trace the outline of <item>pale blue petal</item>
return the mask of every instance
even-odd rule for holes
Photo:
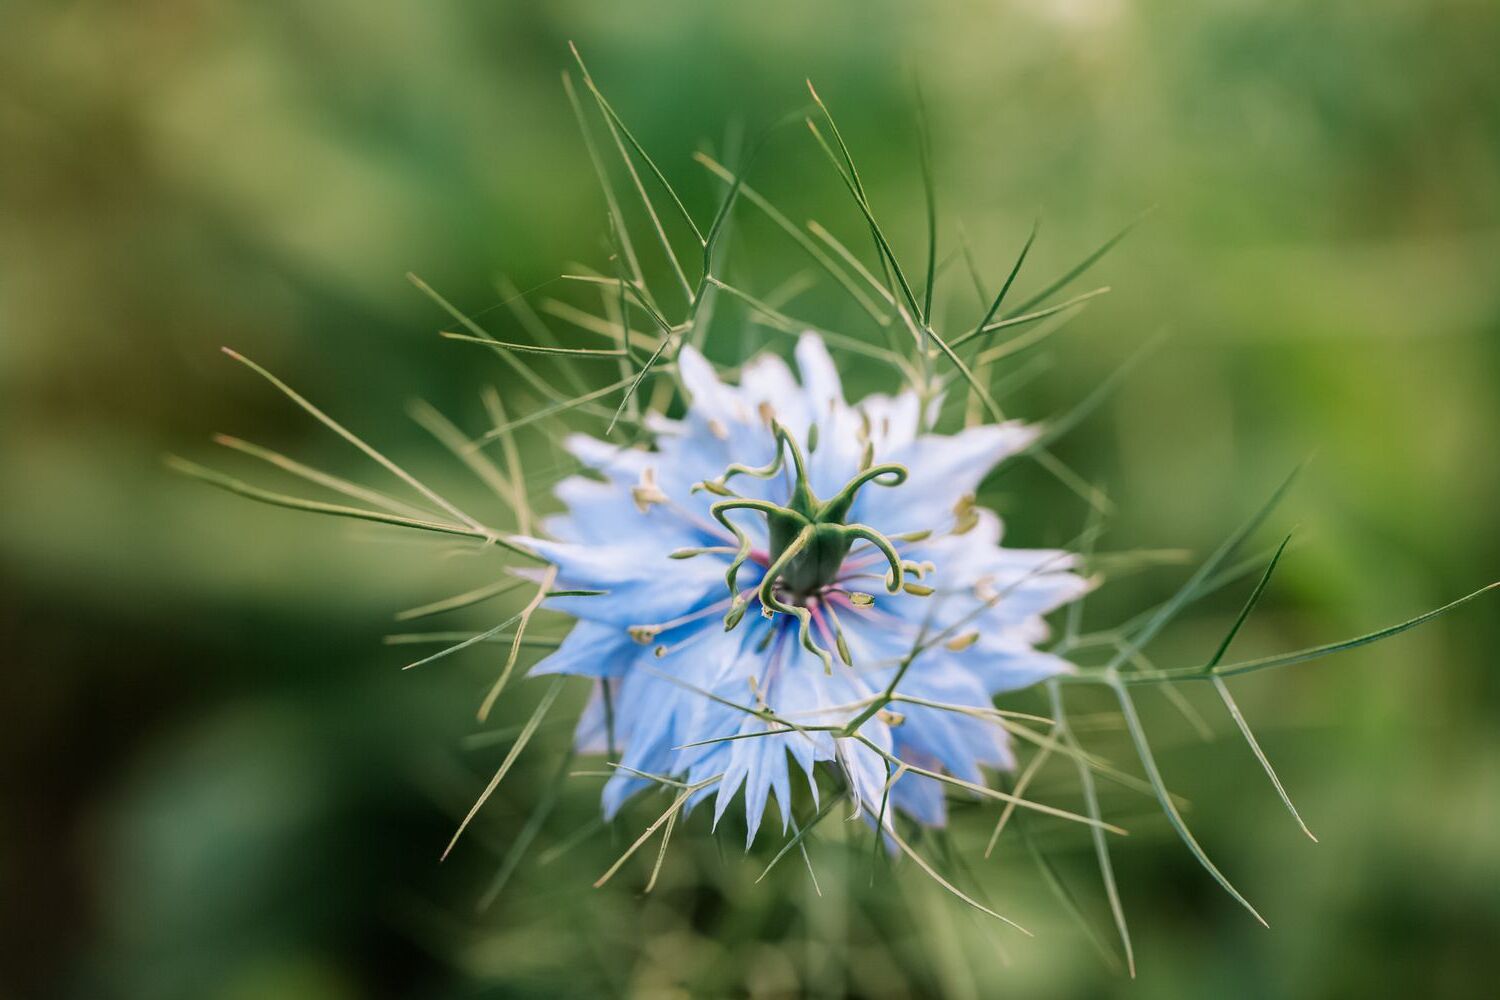
[[[644,650],[620,627],[580,619],[556,650],[539,661],[529,671],[530,675],[563,674],[598,677],[610,677],[622,675]]]

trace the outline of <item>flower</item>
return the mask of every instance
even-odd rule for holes
[[[1069,663],[1034,646],[1048,635],[1042,615],[1085,593],[1074,556],[1064,551],[1002,548],[999,517],[974,503],[974,491],[992,467],[1035,441],[1038,429],[1013,421],[942,435],[922,431],[922,406],[912,390],[846,403],[836,367],[821,339],[810,332],[795,347],[801,384],[779,358],[765,355],[744,366],[738,386],[723,383],[704,356],[685,346],[677,364],[690,403],[682,420],[648,416],[655,449],[623,448],[577,434],[566,442],[570,452],[601,477],[570,476],[555,491],[568,510],[543,523],[549,538],[523,541],[556,566],[558,588],[604,593],[552,598],[547,605],[577,618],[573,631],[531,673],[585,675],[599,681],[576,731],[580,751],[617,753],[619,768],[603,788],[603,812],[611,818],[631,794],[664,775],[698,785],[688,805],[715,795],[715,824],[742,789],[750,842],[774,793],[784,829],[791,812],[791,762],[801,768],[816,799],[815,764],[835,761],[857,809],[886,822],[886,806],[934,827],[947,820],[943,784],[914,770],[887,787],[897,763],[979,784],[983,768],[1012,768],[1006,733],[988,713],[994,697],[1071,669]]]

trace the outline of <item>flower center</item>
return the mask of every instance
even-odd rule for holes
[[[814,522],[811,526],[812,534],[786,564],[780,575],[781,582],[795,598],[805,598],[817,593],[834,582],[853,542],[840,523]],[[793,519],[771,515],[769,521],[773,561],[794,544],[802,532],[803,524]]]
[[[777,451],[771,463],[761,469],[732,464],[719,479],[702,482],[699,487],[728,498],[712,505],[711,513],[740,543],[725,576],[733,601],[725,620],[726,628],[734,628],[743,617],[746,600],[736,587],[737,572],[750,555],[751,539],[728,516],[732,510],[755,510],[766,516],[771,546],[769,565],[756,593],[768,617],[780,612],[797,617],[803,646],[819,655],[828,671],[832,669],[832,655],[812,638],[807,601],[834,583],[855,540],[869,541],[885,557],[890,569],[885,582],[890,593],[898,593],[903,587],[903,563],[889,539],[871,526],[846,522],[858,490],[870,482],[893,488],[907,480],[907,470],[899,464],[873,465],[873,448],[867,444],[859,472],[828,500],[819,500],[810,486],[800,445],[779,423],[771,421]],[[768,479],[779,473],[789,452],[795,477],[791,496],[786,505],[737,496],[727,484],[737,474]],[[793,600],[785,602],[778,588]],[[848,661],[842,642],[839,651]]]

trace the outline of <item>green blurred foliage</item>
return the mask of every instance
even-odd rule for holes
[[[0,637],[0,994],[22,996],[263,997],[636,995],[1260,996],[1491,995],[1500,919],[1499,618],[1493,600],[1388,644],[1236,686],[1320,844],[1302,839],[1214,703],[1197,701],[1218,735],[1206,743],[1155,699],[1145,699],[1164,765],[1204,843],[1272,924],[1263,931],[1210,883],[1144,800],[1122,792],[1105,804],[1135,832],[1115,855],[1141,973],[1133,983],[1099,963],[1014,842],[978,857],[993,809],[966,809],[955,822],[955,851],[992,903],[1040,933],[1034,941],[982,922],[913,871],[872,871],[867,838],[835,821],[812,849],[822,898],[794,857],[757,885],[772,837],[743,859],[733,827],[715,842],[702,815],[680,829],[654,894],[641,896],[654,846],[602,891],[589,885],[663,805],[644,801],[611,830],[545,865],[538,860],[596,814],[594,779],[575,779],[499,901],[482,916],[473,907],[553,775],[569,731],[549,723],[455,856],[439,867],[441,846],[506,747],[463,743],[497,661],[492,652],[402,675],[403,652],[378,645],[392,611],[485,582],[494,564],[228,498],[163,473],[162,451],[208,457],[207,432],[225,430],[374,484],[379,472],[215,350],[233,344],[392,454],[478,505],[484,502],[404,414],[415,396],[482,430],[477,388],[498,383],[515,411],[536,403],[495,360],[434,336],[445,318],[402,278],[411,269],[506,337],[527,336],[500,304],[497,276],[534,288],[575,261],[606,267],[604,209],[559,82],[570,40],[702,221],[721,189],[690,159],[804,104],[806,76],[835,109],[900,253],[919,261],[924,233],[911,81],[920,78],[932,116],[944,253],[962,225],[993,288],[1039,213],[1043,232],[1020,289],[1036,288],[1149,204],[1155,215],[1094,272],[1114,288],[1041,353],[1049,367],[1003,400],[1019,416],[1062,413],[1162,326],[1174,337],[1057,450],[1118,505],[1104,548],[1210,548],[1310,449],[1320,455],[1275,526],[1300,536],[1240,648],[1247,656],[1332,639],[1403,618],[1493,580],[1500,562],[1500,271],[1500,7],[1483,1],[1178,4],[1100,0],[990,4],[258,4],[197,0],[119,4],[11,0],[0,17]],[[856,245],[858,217],[803,130],[771,139],[751,180],[797,220],[815,217]],[[1083,505],[1037,468],[1004,474],[991,494],[1019,544],[1058,544],[1079,531]],[[741,209],[727,258],[734,281],[763,294],[806,267],[793,245]],[[1058,823],[1034,828],[1102,933],[1109,924],[1087,837]],[[1162,664],[1191,663],[1212,647],[1243,594],[1211,599],[1152,654]],[[1166,595],[1185,571],[1169,566],[1104,588],[1089,619],[1106,625]],[[822,287],[787,308],[836,329],[858,316]],[[958,267],[938,301],[959,326],[977,307]],[[492,726],[524,721],[538,692],[518,683]],[[733,361],[744,314],[723,310],[714,352]],[[1039,788],[1049,802],[1077,804],[1062,769]],[[538,436],[524,443],[537,469],[555,460]],[[1119,732],[1087,735],[1124,759]],[[849,381],[873,388],[885,375],[855,368]],[[488,625],[493,606],[456,617]]]

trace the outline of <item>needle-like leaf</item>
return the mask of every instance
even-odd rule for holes
[[[561,675],[556,677],[543,696],[535,710],[493,777],[459,825],[452,838],[442,853],[441,859],[446,859],[458,840],[488,799],[492,795],[526,746],[561,691],[567,677]]]

